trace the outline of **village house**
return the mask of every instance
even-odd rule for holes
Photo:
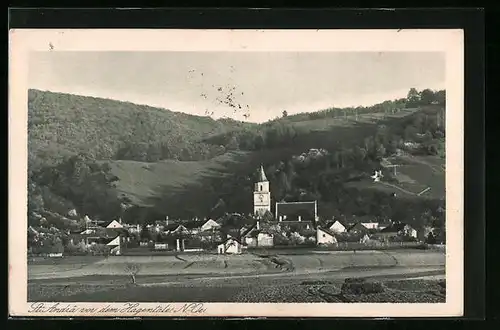
[[[335,236],[336,233],[331,230],[332,229],[326,228],[317,227],[316,234],[316,241],[317,245],[333,245],[337,244],[337,240]]]
[[[414,228],[408,224],[405,224],[402,231],[403,234],[410,237],[417,238],[418,236],[418,231]]]
[[[220,229],[221,225],[219,224],[215,221],[211,219],[209,219],[202,224],[201,228],[200,228],[202,232],[207,231],[212,231]]]
[[[267,228],[263,228],[265,229],[260,228],[260,223],[261,222],[257,221],[256,225],[251,228],[251,229],[246,231],[242,236],[247,246],[252,247],[269,247],[274,246],[274,233]]]
[[[120,255],[121,253],[121,238],[122,237],[118,236],[113,239],[112,239],[106,244],[110,249],[110,254],[113,255]]]
[[[418,231],[411,226],[410,225],[398,222],[399,223],[394,223],[387,227],[383,229],[378,233],[373,236],[385,241],[392,239],[399,236],[399,237],[404,236],[411,237],[416,239],[418,236]]]
[[[104,227],[106,228],[110,228],[115,229],[120,228],[124,228],[122,224],[119,222],[115,220],[114,220],[109,223],[109,224]]]
[[[241,228],[239,232],[240,236],[245,243],[249,247],[262,247],[266,246],[267,247],[274,246],[274,232],[267,227],[262,229],[260,219],[254,224],[249,226],[245,226]]]
[[[386,222],[382,222],[378,223],[378,231],[380,231],[386,228],[391,226],[392,224],[392,222],[388,221]]]
[[[168,249],[168,245],[167,243],[163,243],[155,242],[154,247],[155,250],[166,250]]]
[[[366,228],[363,224],[359,223],[356,223],[347,228],[347,232],[350,234],[358,235],[359,234],[367,234],[368,232],[368,228]]]
[[[183,223],[182,225],[189,234],[198,234],[200,231],[201,233],[201,228],[202,222],[197,220],[191,220],[193,221],[188,221]]]
[[[376,230],[378,229],[379,223],[377,222],[361,222],[362,225],[366,228],[370,230]]]
[[[241,254],[242,252],[243,247],[243,243],[239,240],[233,237],[229,236],[224,241],[219,244],[217,248],[218,254]]]
[[[326,223],[325,228],[326,228],[335,233],[342,233],[346,232],[346,226],[339,221],[340,220],[334,220],[336,221],[331,221]]]
[[[174,224],[170,224],[163,229],[165,230],[164,233],[167,234],[188,234],[189,232],[189,231],[185,226],[181,224],[173,223]]]
[[[140,233],[141,230],[141,226],[138,224],[135,225],[127,224],[122,223],[123,228],[125,228],[128,232],[132,234],[136,234]]]
[[[275,209],[275,219],[279,222],[284,224],[294,222],[296,223],[301,222],[311,225],[315,224],[317,220],[317,201],[305,201],[303,202],[277,202]]]

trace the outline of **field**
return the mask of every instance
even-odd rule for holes
[[[426,198],[442,198],[446,195],[445,176],[445,172],[444,168],[445,164],[445,160],[437,156],[398,156],[390,160],[394,164],[399,164],[395,179],[399,182],[394,182],[390,183],[383,179],[379,182],[375,183],[371,180],[367,180],[356,182],[350,182],[346,186],[362,189],[376,189],[390,193],[394,192],[403,197],[413,198],[417,197]],[[420,195],[418,194],[428,188],[431,188]]]
[[[426,287],[436,287],[438,281],[434,277],[443,278],[445,257],[443,252],[424,250],[359,251],[317,251],[312,250],[293,253],[289,251],[277,251],[265,254],[246,253],[234,256],[185,254],[173,256],[120,256],[104,258],[94,257],[69,257],[57,260],[30,260],[28,267],[28,301],[119,301],[190,302],[199,301],[222,302],[300,302],[329,301],[333,302],[369,300],[379,301],[434,302],[442,301],[445,297]],[[339,294],[343,281],[351,276],[384,283],[384,292],[370,295],[359,295]],[[132,284],[131,277],[126,270],[126,264],[134,264],[140,269],[136,277],[136,284]]]
[[[134,204],[148,206],[170,202],[167,196],[176,196],[175,204],[182,205],[184,200],[192,201],[196,194],[197,200],[207,200],[208,193],[203,191],[204,182],[213,182],[230,173],[234,175],[247,175],[262,163],[267,164],[275,163],[286,157],[299,154],[313,148],[328,148],[339,141],[343,141],[347,147],[350,143],[354,144],[368,136],[373,135],[377,128],[376,123],[384,119],[384,114],[373,113],[360,115],[357,122],[352,115],[345,120],[341,118],[331,118],[301,121],[293,123],[302,132],[292,146],[252,152],[240,151],[228,152],[223,155],[204,161],[179,161],[169,160],[156,162],[120,161],[109,161],[113,174],[120,178],[117,182],[117,189],[132,200]],[[413,196],[431,184],[435,187],[428,197],[444,196],[443,174],[439,173],[429,173],[431,164],[425,161],[426,157],[413,157],[412,163],[405,168],[401,167],[401,173],[409,176],[415,181],[411,184],[401,183],[399,186],[406,195]],[[386,119],[399,118],[412,114],[415,110],[408,110],[392,115],[388,115]],[[364,183],[351,183],[358,186],[362,189],[373,187]],[[393,192],[394,187],[378,187],[376,188]],[[160,203],[157,198],[162,198]]]

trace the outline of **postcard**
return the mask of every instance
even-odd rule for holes
[[[14,29],[9,34],[9,310],[10,316],[231,317],[417,317],[462,316],[464,300],[463,184],[464,102],[464,35],[462,30],[182,30]]]

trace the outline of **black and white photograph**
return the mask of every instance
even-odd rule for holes
[[[461,51],[462,31],[436,32],[437,42],[413,31],[381,32],[380,48],[372,49],[360,33],[348,36],[339,31],[335,47],[313,48],[284,46],[286,38],[276,33],[254,32],[259,38],[248,38],[254,31],[199,34],[196,40],[211,39],[216,46],[175,46],[175,37],[168,47],[149,39],[152,50],[108,32],[100,34],[101,41],[83,37],[85,31],[46,31],[37,36],[35,29],[16,64],[24,66],[22,82],[12,95],[19,95],[19,108],[9,110],[25,131],[18,172],[26,177],[19,181],[26,205],[19,206],[24,220],[9,218],[10,244],[20,248],[17,261],[9,263],[9,277],[24,278],[25,310],[37,313],[138,315],[159,313],[226,315],[222,303],[230,303],[236,316],[241,305],[244,315],[284,315],[286,309],[273,311],[273,304],[287,306],[289,315],[341,313],[345,316],[387,315],[404,305],[410,315],[422,304],[428,313],[440,313],[440,306],[461,302],[461,261],[454,259],[462,255],[461,201],[462,141],[463,96],[459,79],[461,53],[450,55],[450,49]],[[458,284],[450,284],[450,276],[458,276]],[[137,31],[131,37],[149,38]],[[359,303],[374,305],[373,312]]]

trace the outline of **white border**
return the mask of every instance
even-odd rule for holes
[[[463,312],[463,173],[464,64],[463,30],[248,30],[75,30],[19,29],[10,31],[9,38],[9,254],[9,311],[11,316],[193,316],[212,317],[216,316],[235,317],[330,317],[334,316],[363,317],[416,317],[461,316]],[[187,312],[143,313],[128,313],[124,310],[113,313],[91,314],[79,312],[57,313],[27,313],[30,307],[27,301],[27,209],[27,87],[28,55],[30,51],[49,51],[49,43],[53,45],[53,51],[228,51],[236,52],[255,51],[306,51],[310,52],[395,51],[437,51],[446,53],[446,89],[447,93],[446,140],[447,157],[446,162],[446,216],[447,243],[446,268],[447,290],[446,303],[436,304],[339,304],[317,303],[279,304],[262,303],[252,304],[204,303],[204,314],[194,314]],[[81,307],[100,307],[109,305],[124,309],[124,304],[106,303],[72,303],[67,305]],[[141,303],[140,308],[155,307],[159,304]],[[184,304],[160,304],[174,308]]]

